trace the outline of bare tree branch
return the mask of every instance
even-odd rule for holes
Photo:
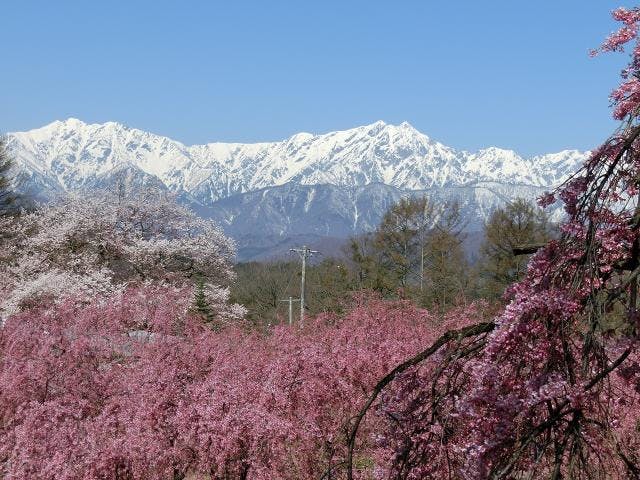
[[[466,338],[488,333],[492,331],[495,327],[495,323],[491,322],[483,322],[460,329],[448,331],[441,336],[429,347],[397,366],[378,382],[362,408],[353,419],[353,423],[348,435],[348,449],[346,462],[347,474],[347,480],[353,480],[353,456],[357,434],[361,423],[368,411],[383,389],[396,378],[395,377],[409,368],[418,364],[437,352],[443,346],[452,341],[460,341]]]

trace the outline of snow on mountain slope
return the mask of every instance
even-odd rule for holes
[[[32,178],[52,189],[67,191],[80,189],[95,185],[98,180],[128,165],[144,174],[155,176],[172,191],[185,192],[204,205],[237,194],[289,183],[304,185],[324,184],[347,187],[381,183],[405,190],[421,190],[438,187],[462,186],[481,181],[542,187],[555,186],[576,170],[585,157],[586,153],[567,151],[525,159],[513,152],[492,147],[473,153],[455,150],[431,139],[408,124],[390,125],[380,121],[370,125],[319,135],[301,133],[281,142],[246,144],[220,143],[192,146],[116,123],[87,124],[75,119],[54,122],[40,129],[9,134],[9,147],[16,159],[23,178]]]
[[[334,243],[351,235],[374,229],[389,206],[404,196],[428,195],[438,200],[458,200],[468,231],[472,234],[479,232],[493,210],[518,197],[533,200],[547,189],[556,186],[577,170],[588,154],[572,150],[525,159],[512,151],[492,147],[472,153],[453,149],[431,139],[408,124],[390,125],[380,122],[347,130],[318,135],[300,133],[280,142],[248,144],[216,143],[192,146],[116,123],[87,124],[75,119],[54,122],[40,129],[9,134],[9,148],[16,161],[16,178],[21,190],[42,201],[68,191],[114,188],[123,183],[127,190],[150,185],[171,190],[201,215],[216,220],[238,243],[240,259],[265,258],[286,250],[293,242],[331,239]],[[551,214],[557,217],[561,210],[552,208]]]
[[[377,183],[364,186],[344,187],[332,185],[305,185],[290,183],[235,195],[219,200],[209,207],[196,207],[199,214],[215,220],[237,242],[239,255],[244,260],[268,257],[283,251],[281,242],[285,241],[287,248],[292,247],[286,240],[305,240],[319,247],[326,238],[337,239],[376,229],[388,207],[402,198],[413,196],[421,197],[426,195],[442,201],[458,201],[467,233],[471,235],[482,231],[484,222],[495,208],[516,197],[535,198],[544,192],[544,187],[526,186],[516,187],[502,183],[486,182],[466,186],[436,187],[425,190],[404,190],[388,185]]]

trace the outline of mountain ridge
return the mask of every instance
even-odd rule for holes
[[[417,130],[407,122],[393,125],[378,121],[372,124],[323,134],[299,133],[279,142],[243,143],[214,142],[189,146],[177,141],[114,122],[88,124],[74,118],[56,122],[37,129],[9,134],[10,147],[21,163],[41,173],[52,173],[64,190],[80,189],[88,177],[103,174],[123,163],[130,163],[146,173],[156,176],[171,190],[193,192],[204,205],[230,195],[291,182],[303,184],[328,184],[343,186],[382,183],[405,189],[420,189],[468,184],[473,181],[494,181],[547,187],[556,185],[566,178],[587,155],[583,152],[569,150],[527,158],[522,157],[512,150],[490,147],[471,152],[454,149],[434,140]]]
[[[260,244],[260,237],[269,238],[268,245],[284,245],[287,238],[343,238],[374,229],[388,206],[404,196],[429,195],[438,199],[459,201],[469,230],[479,231],[493,210],[519,197],[531,200],[560,184],[580,167],[589,152],[570,150],[524,158],[512,150],[490,147],[470,152],[449,147],[421,133],[407,122],[392,125],[379,121],[372,124],[324,134],[299,133],[281,141],[250,144],[217,142],[192,146],[114,122],[88,124],[76,119],[68,119],[26,132],[8,134],[8,147],[16,162],[16,178],[21,190],[40,200],[48,200],[64,193],[114,187],[123,182],[130,188],[152,185],[172,192],[203,216],[216,220],[238,243],[241,250],[268,255],[269,247]],[[562,210],[556,207],[549,212],[557,218]]]

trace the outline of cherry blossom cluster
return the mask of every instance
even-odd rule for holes
[[[543,195],[538,202],[545,207],[559,200],[565,205],[566,219],[560,227],[561,235],[539,251],[530,261],[526,278],[507,291],[508,305],[495,320],[495,330],[483,337],[444,347],[435,358],[441,365],[428,364],[398,380],[392,409],[388,407],[391,435],[383,436],[381,444],[394,446],[385,475],[395,478],[457,478],[474,479],[497,478],[636,478],[640,473],[640,457],[637,453],[640,427],[640,410],[636,401],[640,390],[639,333],[637,297],[640,268],[640,208],[638,198],[640,187],[640,81],[640,48],[637,41],[640,9],[617,9],[613,15],[623,26],[608,38],[599,51],[620,51],[630,42],[634,43],[628,67],[623,72],[621,85],[611,94],[614,118],[625,121],[619,131],[593,152],[583,168],[557,191]]]
[[[279,327],[267,334],[231,326],[215,332],[189,313],[190,301],[184,289],[173,287],[133,287],[100,304],[79,305],[69,301],[12,315],[0,333],[0,477],[8,479],[172,479],[190,475],[214,479],[285,479],[318,478],[345,454],[345,427],[379,377],[402,359],[416,352],[444,328],[433,316],[406,303],[390,303],[368,297],[357,300],[352,310],[343,317],[322,316],[310,322],[304,330]],[[365,422],[362,440],[358,445],[359,478],[370,478],[377,460],[385,456],[375,438],[384,430],[384,419],[373,415]],[[467,314],[461,309],[449,321]]]
[[[30,304],[47,298],[53,300],[72,296],[78,301],[87,301],[119,293],[125,286],[146,283],[164,283],[178,286],[191,285],[198,279],[207,283],[209,292],[227,285],[233,275],[231,265],[235,247],[214,223],[198,217],[191,211],[177,204],[173,198],[161,192],[146,190],[122,198],[107,191],[81,196],[69,196],[54,204],[45,205],[8,226],[14,232],[4,262],[3,298],[0,304],[0,314],[8,315],[19,311]],[[212,303],[218,304],[217,299],[211,299]]]

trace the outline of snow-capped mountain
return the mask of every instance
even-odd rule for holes
[[[87,124],[75,119],[54,122],[39,129],[9,134],[9,148],[16,160],[20,187],[39,198],[49,198],[62,192],[96,188],[124,179],[133,185],[154,184],[166,187],[194,205],[202,214],[214,217],[236,238],[252,234],[261,224],[273,235],[315,234],[341,237],[373,228],[389,203],[403,196],[419,192],[439,196],[458,196],[466,206],[469,224],[478,227],[494,207],[518,196],[530,198],[562,182],[580,166],[587,154],[572,150],[525,159],[513,151],[493,147],[474,152],[461,151],[444,145],[419,132],[409,124],[390,125],[380,121],[366,126],[318,135],[300,133],[280,142],[247,144],[219,143],[191,146],[117,123]]]

